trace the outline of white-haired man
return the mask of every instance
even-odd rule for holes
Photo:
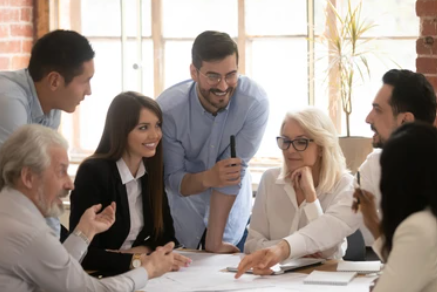
[[[85,212],[76,228],[62,245],[57,239],[54,231],[46,225],[44,218],[61,216],[63,209],[62,200],[74,186],[67,173],[68,164],[67,143],[58,133],[51,129],[38,125],[25,125],[10,136],[0,150],[0,291],[133,291],[146,285],[148,280],[171,270],[173,262],[172,248],[174,244],[170,243],[148,256],[143,256],[142,265],[120,276],[101,280],[94,279],[86,274],[79,262],[85,254],[89,243],[97,233],[106,231],[115,222],[115,202],[99,213],[102,205],[95,205]]]

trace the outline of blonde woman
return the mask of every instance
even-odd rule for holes
[[[285,118],[280,131],[280,135],[277,139],[278,147],[282,150],[284,162],[282,168],[270,169],[264,173],[259,186],[253,211],[249,232],[244,251],[248,253],[259,252],[245,258],[242,263],[252,265],[266,256],[277,262],[289,258],[297,258],[305,256],[314,256],[326,258],[340,258],[344,255],[346,246],[345,237],[353,233],[358,227],[359,219],[351,210],[353,187],[353,177],[346,168],[345,159],[340,148],[336,131],[329,117],[316,108],[307,108],[302,110],[288,113]]]

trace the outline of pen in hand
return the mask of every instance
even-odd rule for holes
[[[358,183],[358,188],[355,189],[354,198],[354,200],[352,206],[352,210],[356,213],[360,208],[360,197],[362,194],[360,180],[360,173],[361,172],[357,171],[356,175],[357,185]]]
[[[356,174],[357,179],[357,183],[360,189],[361,189],[360,178],[360,173],[361,172],[357,171],[357,176]],[[357,198],[357,205],[361,204],[360,203],[360,198]]]

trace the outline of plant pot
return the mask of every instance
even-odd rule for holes
[[[359,167],[365,160],[368,155],[373,151],[372,138],[362,137],[340,137],[339,140],[340,146],[346,159],[347,168],[354,174],[355,174]]]

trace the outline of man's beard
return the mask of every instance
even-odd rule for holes
[[[219,111],[224,110],[227,106],[230,100],[230,96],[227,102],[219,103],[213,102],[211,96],[213,94],[218,93],[222,93],[224,92],[216,88],[212,88],[208,90],[203,89],[201,86],[199,86],[200,92],[202,95],[205,101],[211,105]],[[225,92],[226,92],[224,96],[225,96],[232,93],[234,89],[233,87],[229,87]]]
[[[369,125],[371,126],[371,130],[377,135],[378,135],[379,139],[379,141],[375,142],[374,138],[372,141],[373,148],[383,148],[384,142],[383,142],[381,137],[376,129],[373,125]]]
[[[41,185],[38,190],[37,204],[40,209],[43,213],[44,217],[49,217],[58,218],[63,214],[65,210],[63,204],[58,204],[54,203],[50,206],[48,206],[48,204],[44,193],[45,193],[43,186]],[[68,196],[69,191],[67,190],[62,190],[58,195],[58,197],[63,198]]]

